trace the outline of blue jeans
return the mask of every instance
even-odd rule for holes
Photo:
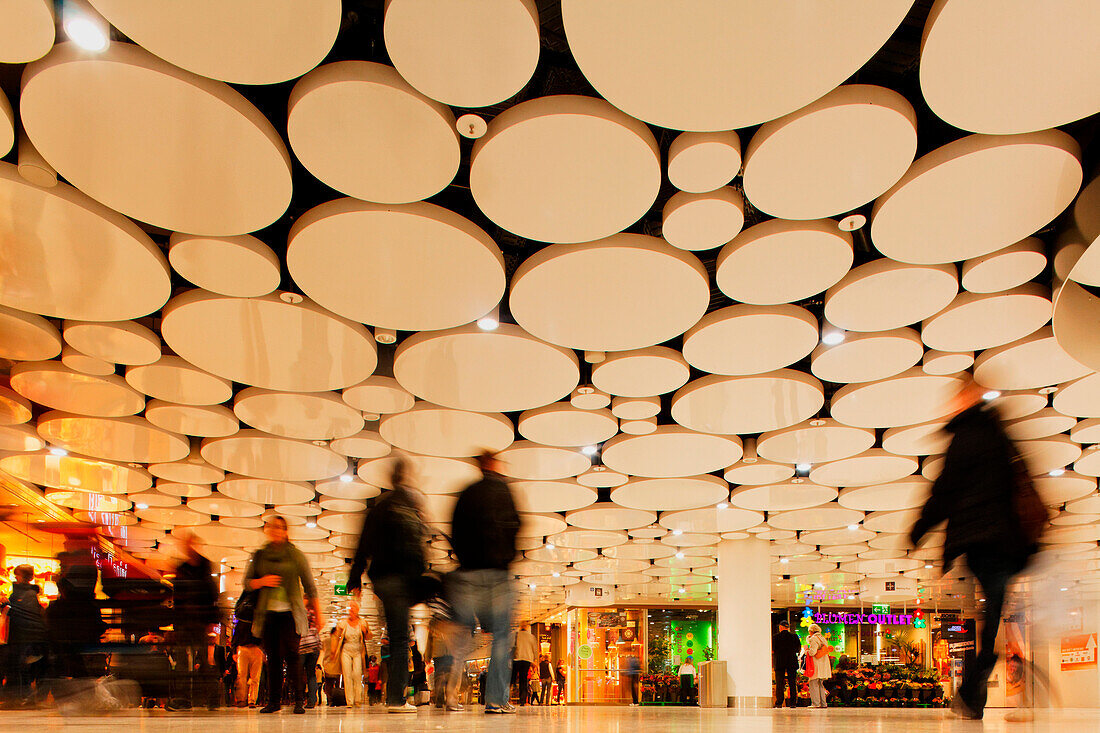
[[[486,678],[485,705],[502,706],[508,703],[512,655],[511,625],[516,596],[514,584],[508,571],[483,569],[479,570],[460,570],[449,574],[447,582],[447,594],[453,610],[455,622],[460,628],[453,645],[455,670],[463,670],[472,646],[472,634],[477,622],[481,622],[482,628],[493,636],[490,662]],[[448,691],[448,700],[453,699],[459,680],[465,675],[452,673]]]
[[[320,651],[313,651],[306,653],[301,653],[300,657],[307,690],[306,703],[312,706],[317,704],[319,700],[319,684],[317,680],[316,669],[320,653]]]

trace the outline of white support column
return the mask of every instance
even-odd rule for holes
[[[728,699],[731,705],[738,708],[768,708],[772,706],[772,686],[770,569],[771,561],[768,542],[754,538],[722,541],[718,546],[718,659],[726,662]]]

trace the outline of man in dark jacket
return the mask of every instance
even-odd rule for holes
[[[1006,588],[1014,575],[1021,571],[1036,548],[1024,538],[1014,507],[1017,469],[1027,470],[1013,462],[1022,460],[1004,430],[994,408],[984,405],[981,386],[969,379],[960,390],[952,405],[954,415],[945,427],[953,437],[947,452],[942,472],[933,485],[931,494],[910,534],[910,539],[915,547],[932,527],[947,521],[944,555],[945,571],[960,555],[965,555],[968,566],[982,587],[985,598],[984,623],[978,654],[964,671],[963,682],[951,706],[959,717],[981,719],[985,705],[988,679],[997,659],[995,644]]]
[[[785,698],[787,696],[787,705],[792,708],[797,707],[797,677],[798,655],[801,648],[801,643],[797,635],[790,631],[789,621],[784,620],[779,622],[779,631],[773,637],[773,660],[776,684],[776,699],[774,707],[779,708],[783,707]]]
[[[173,582],[173,655],[180,685],[175,696],[165,707],[169,710],[185,710],[197,705],[205,705],[211,710],[219,708],[218,676],[213,657],[213,641],[210,637],[211,626],[220,620],[217,607],[218,589],[213,577],[211,562],[199,552],[194,536],[188,533],[182,539],[185,558],[176,567]]]
[[[20,565],[14,569],[15,581],[9,598],[0,597],[0,607],[7,611],[8,620],[7,667],[4,691],[8,703],[14,706],[34,706],[34,700],[30,697],[32,685],[40,679],[40,673],[46,658],[47,635],[43,609],[39,600],[40,587],[33,583],[34,569],[29,565]]]
[[[483,478],[466,488],[459,497],[454,509],[451,543],[459,568],[448,577],[448,593],[456,623],[462,630],[457,636],[454,654],[456,668],[464,668],[470,648],[471,635],[478,620],[493,637],[485,700],[485,713],[513,713],[515,709],[508,701],[512,649],[510,629],[516,594],[509,568],[515,556],[519,519],[511,492],[499,473],[499,462],[494,453],[486,452],[477,457]],[[462,710],[456,699],[458,675],[454,675],[448,690],[448,710]]]
[[[425,575],[427,569],[426,546],[428,534],[421,517],[416,496],[408,485],[406,477],[407,465],[399,459],[394,465],[391,481],[392,489],[368,512],[349,574],[347,588],[357,599],[361,591],[361,577],[369,559],[368,577],[383,605],[391,653],[387,662],[386,704],[389,712],[416,712],[416,707],[406,702],[405,693],[409,677],[409,608],[426,600],[438,590],[427,587]]]

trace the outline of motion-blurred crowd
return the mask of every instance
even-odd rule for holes
[[[181,536],[183,556],[169,576],[172,586],[149,579],[122,578],[104,568],[90,532],[68,533],[56,580],[58,597],[44,607],[32,566],[17,566],[10,596],[0,598],[6,620],[7,643],[0,648],[4,707],[34,707],[52,702],[65,712],[142,705],[176,711],[234,706],[274,713],[287,703],[296,714],[318,706],[385,705],[390,712],[412,712],[425,703],[457,712],[476,699],[488,714],[514,712],[512,702],[565,703],[566,667],[561,660],[554,666],[525,626],[512,633],[516,595],[511,570],[519,519],[510,490],[500,475],[496,456],[486,453],[477,458],[483,477],[462,491],[455,506],[450,541],[458,567],[445,575],[430,571],[427,559],[428,532],[421,512],[422,497],[404,459],[394,460],[390,490],[367,512],[346,587],[353,596],[346,616],[327,628],[308,558],[289,540],[287,521],[277,514],[265,515],[265,544],[251,555],[233,611],[219,607],[219,590],[214,569],[191,533]],[[359,613],[364,571],[384,610],[385,634],[374,646],[370,625]],[[410,608],[425,602],[432,611],[424,650],[410,631]],[[477,629],[493,636],[488,666],[468,662]]]

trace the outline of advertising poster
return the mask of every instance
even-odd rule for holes
[[[1097,634],[1086,634],[1084,635],[1065,636],[1061,638],[1060,657],[1062,671],[1093,670],[1097,669]]]

